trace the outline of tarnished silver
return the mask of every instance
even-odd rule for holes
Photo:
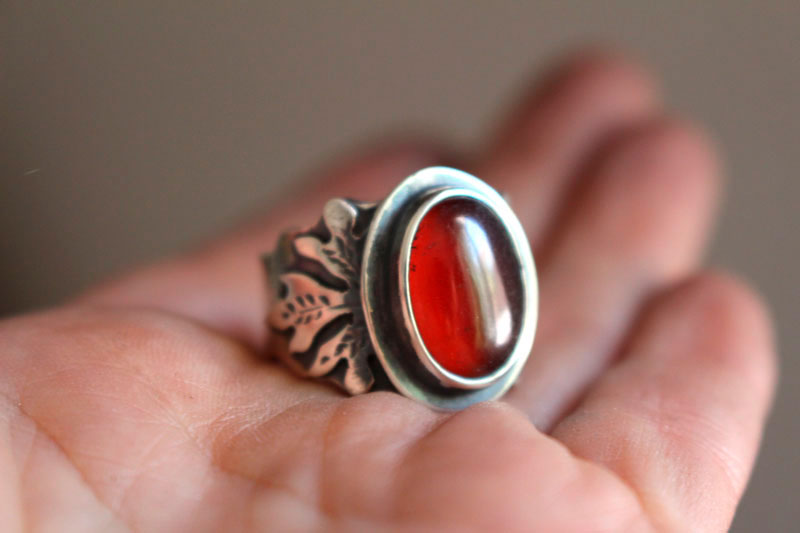
[[[490,186],[467,173],[446,167],[428,167],[407,178],[379,205],[336,199],[327,202],[320,222],[308,231],[289,231],[282,236],[275,252],[265,257],[271,297],[268,325],[277,335],[271,335],[271,351],[302,376],[331,380],[353,395],[369,391],[376,383],[389,384],[400,393],[438,409],[460,409],[477,402],[500,397],[515,383],[533,345],[538,311],[538,287],[534,262],[523,228],[505,200]],[[499,368],[485,376],[470,379],[445,370],[428,352],[415,322],[408,286],[409,261],[413,239],[422,218],[438,203],[453,198],[468,198],[485,206],[499,220],[511,244],[519,268],[522,290],[520,328],[509,356]],[[453,259],[464,261],[477,295],[481,323],[487,328],[484,334],[499,344],[508,333],[508,301],[490,253]],[[475,231],[465,225],[463,231]]]

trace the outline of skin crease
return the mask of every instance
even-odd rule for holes
[[[487,146],[458,163],[507,193],[529,233],[541,277],[540,327],[532,356],[517,386],[501,401],[478,405],[458,413],[437,413],[391,392],[348,398],[329,387],[300,379],[257,355],[264,343],[262,281],[257,259],[286,225],[314,223],[326,198],[338,195],[377,200],[409,173],[444,159],[436,145],[404,142],[344,158],[252,222],[206,245],[110,281],[58,308],[0,321],[0,531],[348,531],[352,530],[631,531],[724,531],[728,527],[751,470],[774,387],[775,365],[769,316],[751,288],[727,274],[698,270],[718,193],[718,166],[708,142],[694,127],[665,115],[652,80],[641,68],[615,54],[592,51],[569,60],[517,106]]]

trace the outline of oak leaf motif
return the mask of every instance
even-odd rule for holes
[[[291,237],[291,254],[319,263],[332,276],[345,282],[345,290],[330,288],[309,273],[287,270],[279,277],[283,290],[269,314],[268,321],[271,327],[280,331],[291,331],[288,347],[290,354],[302,354],[311,349],[323,329],[340,316],[351,315],[349,323],[342,323],[335,332],[326,330],[326,336],[315,348],[312,360],[303,370],[310,376],[331,379],[352,394],[367,392],[376,381],[367,359],[371,354],[371,347],[360,305],[360,256],[365,227],[356,225],[360,211],[373,209],[374,205],[333,198],[325,206],[322,219],[324,229],[322,233],[316,228]],[[335,372],[344,359],[343,373]],[[292,260],[288,259],[286,265],[290,265]]]

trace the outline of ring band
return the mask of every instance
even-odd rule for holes
[[[483,181],[464,172],[446,167],[428,167],[406,178],[379,205],[335,198],[326,203],[320,223],[305,231],[287,231],[280,238],[275,251],[263,257],[268,278],[270,309],[266,323],[271,330],[269,350],[301,376],[331,381],[352,395],[388,386],[406,396],[440,410],[454,410],[502,396],[517,380],[533,345],[538,313],[538,286],[534,261],[523,227],[503,197]]]

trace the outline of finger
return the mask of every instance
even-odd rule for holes
[[[421,168],[442,162],[444,150],[435,146],[405,143],[375,150],[349,158],[290,193],[281,192],[286,201],[273,201],[273,209],[268,213],[197,249],[160,262],[104,284],[81,296],[77,301],[103,305],[143,306],[164,310],[192,318],[218,331],[233,336],[254,347],[262,345],[265,337],[264,317],[266,313],[264,275],[259,257],[274,248],[279,233],[291,227],[310,226],[318,219],[327,200],[333,197],[351,197],[366,201],[379,200],[401,179]]]
[[[475,165],[476,174],[491,182],[496,188],[507,195],[528,232],[535,252],[539,250],[543,236],[552,223],[553,217],[571,186],[577,170],[594,151],[617,132],[654,117],[659,109],[657,91],[651,77],[639,66],[619,55],[610,52],[589,51],[579,54],[554,71],[545,84],[539,87],[510,113],[510,118]]]
[[[592,389],[577,409],[557,426],[553,434],[579,456],[603,464],[625,479],[637,492],[643,505],[663,530],[726,531],[750,473],[774,387],[775,363],[769,320],[761,303],[746,287],[726,276],[705,274],[659,299],[644,317],[622,358]]]
[[[597,165],[589,171],[584,187],[563,215],[560,231],[553,236],[552,247],[540,256],[540,321],[534,350],[517,385],[507,397],[510,402],[528,413],[538,428],[546,430],[608,363],[642,301],[655,290],[685,275],[696,266],[707,235],[717,194],[718,173],[715,159],[707,141],[695,130],[683,124],[662,119],[632,131],[611,146]]]

